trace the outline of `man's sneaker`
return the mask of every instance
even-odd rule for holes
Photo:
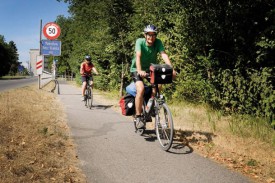
[[[138,128],[139,129],[144,127],[145,125],[143,121],[142,122],[141,117],[137,117],[136,120],[136,128]]]

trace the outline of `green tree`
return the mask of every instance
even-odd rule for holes
[[[271,0],[262,0],[241,2],[216,0],[206,1],[184,0],[131,0],[104,0],[100,1],[64,0],[70,4],[69,10],[72,16],[68,19],[59,18],[60,23],[65,29],[61,38],[64,42],[61,47],[65,54],[61,56],[63,71],[69,65],[71,72],[78,73],[79,63],[85,54],[90,54],[103,76],[97,79],[99,88],[103,89],[116,90],[120,89],[120,95],[123,87],[131,81],[129,74],[129,64],[134,54],[134,44],[136,39],[143,36],[142,31],[146,24],[155,24],[159,29],[158,37],[163,41],[167,52],[171,59],[174,67],[179,72],[178,78],[172,85],[164,89],[164,93],[178,100],[188,100],[196,102],[205,102],[215,107],[241,113],[251,114],[270,118],[275,113],[274,98],[274,69],[275,65],[274,58],[275,36],[274,32],[275,2]]]
[[[0,77],[9,73],[13,75],[14,75],[17,73],[17,69],[19,65],[18,59],[17,48],[14,42],[12,41],[11,41],[8,43],[5,42],[4,36],[0,35],[0,73]]]

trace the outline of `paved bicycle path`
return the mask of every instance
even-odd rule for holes
[[[107,102],[103,103],[102,100],[98,100],[98,93],[94,94],[94,106],[91,110],[86,108],[80,98],[81,89],[60,81],[60,93],[59,98],[64,105],[67,114],[68,124],[71,130],[71,134],[77,146],[77,153],[81,163],[81,167],[87,177],[88,183],[184,183],[246,183],[250,182],[247,178],[195,153],[191,151],[188,147],[174,146],[171,153],[166,152],[160,149],[157,139],[153,133],[146,136],[141,136],[135,133],[131,119],[122,115],[114,110],[112,104]]]

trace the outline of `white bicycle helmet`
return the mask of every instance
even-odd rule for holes
[[[153,32],[157,33],[158,31],[157,32],[157,27],[151,24],[149,25],[148,25],[144,28],[144,32],[145,34],[149,32]]]

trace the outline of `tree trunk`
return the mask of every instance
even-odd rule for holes
[[[121,76],[121,80],[120,89],[119,96],[122,97],[123,95],[123,90],[124,76],[124,72],[123,63],[122,61],[122,65]]]

